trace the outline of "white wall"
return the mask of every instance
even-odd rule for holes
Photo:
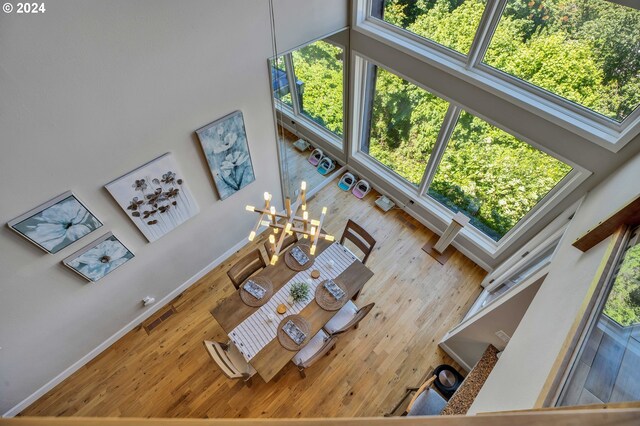
[[[58,0],[46,3],[47,11],[40,15],[0,14],[0,155],[1,190],[0,222],[5,222],[67,190],[73,190],[105,224],[103,228],[53,256],[44,253],[3,226],[0,235],[0,413],[12,414],[85,361],[108,339],[151,312],[141,307],[140,300],[148,294],[161,300],[244,239],[255,218],[242,212],[245,204],[254,203],[266,189],[281,197],[266,58],[273,56],[267,0],[208,0],[183,2],[142,0],[92,1]],[[167,151],[173,151],[200,206],[200,214],[151,245],[146,240],[104,189],[102,185]],[[193,130],[238,108],[243,111],[257,181],[225,201],[219,201]],[[296,45],[344,27],[347,21],[347,0],[297,2],[279,0],[275,1],[283,43]],[[61,265],[59,261],[110,229],[137,255],[135,259],[98,283],[90,285]],[[289,29],[285,22],[296,22],[295,28]]]
[[[544,276],[520,288],[514,288],[513,294],[509,293],[499,300],[472,318],[463,326],[447,335],[440,344],[446,352],[453,356],[464,367],[469,371],[478,362],[489,344],[493,345],[500,350],[504,350],[507,345],[494,334],[501,330],[509,336],[513,335],[544,279]]]
[[[588,194],[576,213],[562,240],[547,277],[530,306],[507,347],[472,406],[469,413],[532,408],[537,400],[554,362],[568,334],[602,259],[610,238],[584,253],[573,247],[572,242],[600,221],[616,211],[640,193],[637,183],[640,179],[640,155],[636,155]]]

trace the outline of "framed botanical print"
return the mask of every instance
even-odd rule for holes
[[[8,222],[7,226],[43,250],[51,254],[56,253],[102,226],[102,223],[70,190]]]
[[[241,189],[256,180],[248,145],[242,111],[236,111],[230,114],[202,127],[196,131],[217,189],[219,196],[223,200]]]
[[[63,264],[86,279],[92,282],[96,282],[132,259],[134,255],[113,233],[109,232],[70,256],[63,260]]]

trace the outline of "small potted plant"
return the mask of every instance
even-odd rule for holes
[[[290,289],[290,294],[288,300],[289,304],[293,305],[295,303],[307,300],[309,296],[310,290],[309,285],[304,282],[297,282],[293,283]]]

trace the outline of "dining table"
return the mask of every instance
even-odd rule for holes
[[[246,348],[250,345],[238,345],[246,359],[266,383],[272,380],[296,354],[297,350],[286,349],[280,342],[277,336],[277,325],[291,313],[291,309],[281,315],[272,309],[276,302],[288,296],[288,287],[282,288],[294,281],[305,280],[312,285],[307,304],[298,306],[299,314],[308,322],[309,328],[307,343],[339,310],[325,310],[319,306],[314,297],[314,289],[327,279],[332,279],[340,283],[346,291],[348,300],[358,293],[374,273],[348,250],[338,243],[322,239],[318,241],[313,265],[304,271],[297,271],[290,268],[284,260],[284,253],[274,265],[267,266],[249,279],[266,278],[272,283],[273,291],[269,301],[258,307],[251,307],[243,301],[238,290],[218,303],[210,312],[235,344],[239,334],[252,340],[251,335],[262,339],[254,354]],[[320,277],[313,279],[310,273],[315,270],[320,271]],[[302,240],[296,245],[308,245],[308,240]]]

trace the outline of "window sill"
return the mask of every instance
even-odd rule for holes
[[[512,243],[518,239],[536,223],[540,216],[548,213],[566,194],[570,193],[588,177],[591,173],[583,169],[575,169],[566,178],[561,187],[551,193],[535,208],[526,215],[506,234],[497,242],[492,239],[471,225],[463,228],[459,235],[485,254],[493,258],[497,257],[510,247]],[[390,185],[403,196],[412,201],[414,205],[426,211],[447,226],[454,216],[453,212],[427,195],[420,195],[417,188],[413,186],[367,155],[359,151],[354,151],[351,156],[351,160],[355,160],[366,169]],[[412,207],[402,203],[404,208],[419,216],[419,212],[413,211]],[[396,194],[390,193],[391,198],[399,198]],[[441,233],[445,228],[437,230]]]
[[[400,191],[403,196],[414,202],[414,205],[423,209],[433,215],[437,219],[446,224],[450,223],[454,215],[454,213],[428,196],[419,196],[418,189],[402,179],[386,168],[372,159],[362,152],[356,152],[351,158],[355,160],[368,170],[392,185],[395,189]],[[473,226],[469,226],[462,229],[459,235],[468,240],[486,254],[494,258],[497,253],[501,245],[483,234]],[[412,211],[412,207],[402,203],[404,208]],[[399,198],[393,194],[390,194],[392,198]],[[437,229],[443,233],[444,229]]]
[[[513,77],[506,75],[483,64],[474,69],[468,69],[464,61],[455,59],[435,49],[430,49],[423,44],[408,37],[404,37],[386,26],[371,19],[359,19],[355,26],[354,30],[425,62],[518,106],[523,108],[592,142],[612,152],[617,152],[640,132],[640,116],[627,118],[632,121],[627,125],[622,126],[615,123],[602,124],[567,107],[559,104],[536,92],[541,90],[524,83],[521,85],[510,82]],[[528,90],[519,86],[526,86]]]

